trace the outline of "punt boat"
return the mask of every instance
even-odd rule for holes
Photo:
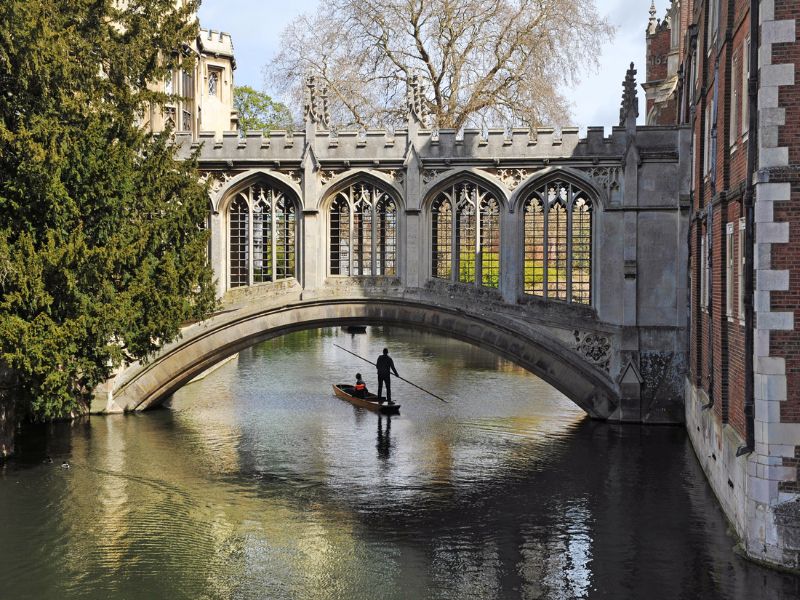
[[[354,395],[355,389],[353,385],[345,384],[334,384],[333,389],[336,396],[348,401],[357,406],[376,412],[384,414],[399,414],[400,404],[390,404],[380,401],[377,395],[368,392],[365,398],[361,398]]]

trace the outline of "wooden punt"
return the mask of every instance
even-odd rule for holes
[[[370,393],[364,398],[354,396],[354,386],[347,384],[334,384],[333,389],[336,396],[346,400],[357,406],[376,412],[384,414],[399,414],[400,404],[389,404],[380,402],[377,395]]]

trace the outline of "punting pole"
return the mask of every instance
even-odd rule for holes
[[[441,397],[402,377],[398,375],[394,375],[399,379],[445,403],[449,403],[448,401]],[[376,366],[376,364],[369,360],[339,345],[334,343],[333,345],[338,348],[345,351],[374,366]]]

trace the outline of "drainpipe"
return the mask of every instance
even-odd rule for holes
[[[744,307],[745,311],[744,350],[745,399],[744,408],[746,431],[745,445],[737,449],[737,456],[753,453],[755,441],[754,370],[753,360],[754,350],[754,299],[755,277],[754,252],[755,230],[754,204],[756,165],[758,146],[758,82],[759,66],[758,59],[759,37],[759,0],[750,0],[750,74],[748,82],[749,112],[749,130],[747,164],[747,180],[743,202],[745,214],[745,238]]]

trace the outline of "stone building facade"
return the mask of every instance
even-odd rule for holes
[[[161,107],[151,106],[143,117],[143,127],[152,132],[164,131],[170,122],[176,132],[188,132],[196,136],[201,131],[212,131],[217,138],[221,138],[224,131],[237,130],[238,118],[233,101],[235,61],[232,39],[229,33],[201,28],[199,34],[185,49],[194,59],[192,68],[175,70],[167,80],[158,84],[160,91],[176,96],[174,100]]]
[[[692,127],[691,221],[689,238],[690,304],[689,372],[686,381],[686,422],[693,445],[716,494],[750,556],[789,567],[800,567],[800,492],[798,472],[800,461],[800,333],[796,326],[800,302],[800,209],[800,89],[795,78],[800,57],[798,34],[800,6],[795,0],[672,0],[664,20],[656,21],[653,7],[647,33],[648,65],[646,89],[649,123]]]

